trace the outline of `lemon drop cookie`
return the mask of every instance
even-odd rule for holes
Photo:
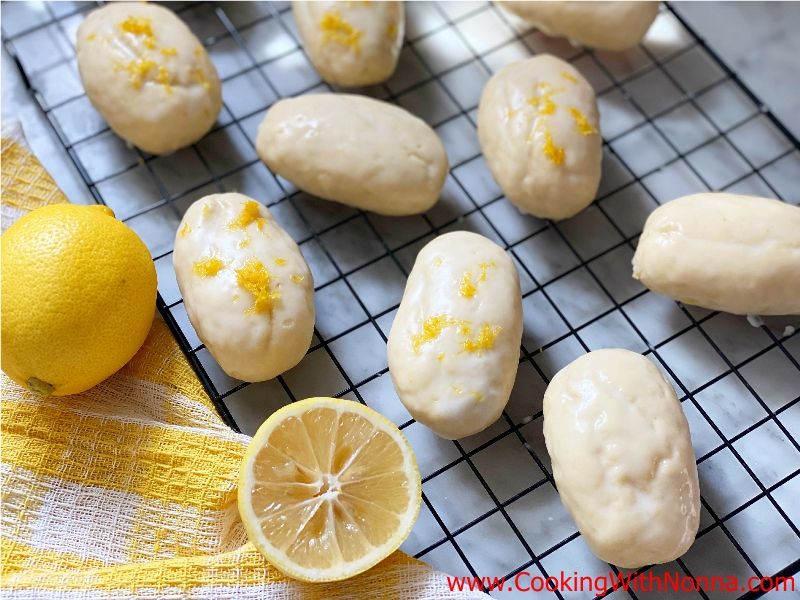
[[[154,154],[166,154],[193,143],[202,137],[214,123],[221,108],[220,86],[216,71],[206,51],[184,22],[168,9],[153,3],[113,2],[91,12],[77,30],[77,61],[82,82],[90,101],[117,135],[145,151]]]
[[[296,243],[276,222],[268,210],[259,202],[238,193],[209,195],[194,202],[185,213],[175,238],[173,261],[177,280],[189,318],[198,336],[225,372],[232,377],[251,382],[271,379],[296,365],[304,356],[310,345],[315,319],[312,275]]]
[[[421,501],[421,480],[413,450],[397,427],[377,412],[355,401],[330,398],[311,398],[287,405],[272,414],[257,431],[248,448],[241,466],[238,493],[239,512],[250,540],[271,564],[290,577],[306,581],[334,581],[351,577],[368,569],[396,550],[409,534],[417,518]]]
[[[294,1],[291,5],[304,50],[322,78],[330,83],[347,87],[372,85],[387,80],[395,70],[403,40],[405,19],[402,2],[393,1],[375,2],[363,1]]]
[[[498,2],[507,10],[551,36],[564,36],[579,44],[600,49],[619,51],[629,49],[641,41],[658,13],[659,1],[539,1],[515,0]]]
[[[498,418],[508,401],[517,370],[522,328],[522,307],[518,273],[509,255],[493,242],[480,235],[468,232],[453,232],[435,238],[420,251],[408,279],[405,291],[388,339],[388,367],[399,398],[414,418],[444,438],[457,439],[474,434],[486,428]]]
[[[428,210],[436,201],[443,186],[448,168],[447,156],[443,144],[432,128],[423,121],[398,106],[363,96],[326,93],[279,100],[269,109],[259,128],[256,143],[257,152],[272,171],[289,180],[302,190],[324,199],[332,200],[384,215],[410,215]]]
[[[724,193],[699,193],[675,199],[657,208],[647,219],[633,258],[633,277],[652,290],[667,295],[684,303],[741,315],[800,315],[800,207],[773,199]]]
[[[620,349],[604,349],[584,354],[554,375],[543,397],[544,436],[560,498],[574,519],[589,548],[602,560],[627,569],[668,562],[684,554],[693,542],[699,526],[700,498],[697,469],[687,421],[673,389],[654,364],[640,354]]]
[[[577,70],[568,63],[550,55],[539,55],[507,66],[495,73],[485,86],[479,103],[478,132],[480,145],[490,171],[508,199],[523,211],[540,218],[558,220],[573,216],[591,203],[595,196],[601,176],[602,144],[595,94],[591,86]]]
[[[144,342],[154,319],[157,283],[155,268],[148,249],[134,231],[117,219],[109,207],[96,205],[88,206],[63,203],[41,207],[20,218],[2,236],[2,333],[0,342],[2,369],[15,382],[33,391],[60,396],[83,392],[112,375],[134,356]]]

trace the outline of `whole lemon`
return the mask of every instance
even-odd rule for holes
[[[144,243],[130,228],[117,219],[109,207],[55,204],[36,209],[21,218],[2,235],[2,284],[0,365],[10,378],[31,390],[59,396],[85,391],[113,374],[131,359],[144,342],[154,318],[157,281],[154,264]]]

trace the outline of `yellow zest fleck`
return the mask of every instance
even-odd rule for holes
[[[237,246],[241,249],[249,247],[251,243],[251,238],[249,237],[245,237],[238,242]]]
[[[397,24],[394,22],[390,22],[387,28],[386,32],[386,36],[389,41],[394,41],[395,38],[398,31]]]
[[[129,16],[126,20],[119,24],[119,28],[123,31],[136,36],[144,36],[143,42],[146,48],[151,49],[155,47],[155,37],[153,32],[150,18]]]
[[[499,326],[492,326],[484,323],[477,334],[473,338],[471,323],[466,320],[458,320],[447,315],[436,315],[426,319],[423,323],[421,332],[412,336],[411,340],[413,351],[418,354],[422,345],[436,340],[446,328],[457,327],[458,334],[463,337],[462,351],[481,354],[493,348],[496,338],[503,329]],[[443,352],[436,355],[436,361],[443,361],[445,356]]]
[[[196,45],[194,49],[194,53],[195,57],[199,57],[202,56],[203,52],[203,46],[198,44],[199,45]]]
[[[280,292],[271,288],[271,279],[269,271],[258,259],[251,258],[240,268],[235,271],[238,285],[253,296],[253,304],[244,313],[271,313],[276,303],[280,298]]]
[[[571,73],[563,69],[560,73],[561,77],[568,81],[572,83],[577,83],[578,81],[577,77],[576,77]]]
[[[483,395],[480,391],[475,390],[468,392],[471,397],[477,402],[483,401]],[[463,388],[454,384],[450,384],[450,388],[455,394],[460,396],[464,394]]]
[[[539,82],[536,87],[538,93],[527,100],[528,104],[534,106],[537,110],[537,115],[551,115],[555,113],[557,107],[552,97],[556,93],[563,91],[563,88],[555,88],[550,84],[546,82]]]
[[[87,36],[87,41],[94,41],[97,39],[97,35],[93,33]]]
[[[323,34],[322,39],[323,43],[332,42],[350,47],[355,54],[360,53],[360,39],[363,33],[355,28],[343,18],[338,11],[328,11],[322,18],[320,22],[320,28]]]
[[[201,277],[213,277],[217,275],[219,271],[225,267],[225,263],[217,257],[212,256],[201,260],[194,263],[193,270],[195,274]]]
[[[545,130],[544,135],[544,139],[543,154],[553,163],[559,166],[563,164],[565,156],[565,149],[554,144],[550,130]]]
[[[156,64],[153,60],[138,58],[127,63],[124,68],[129,73],[129,81],[134,88],[140,89],[146,76],[152,68],[156,67]]]
[[[579,132],[583,135],[588,135],[597,133],[597,129],[590,123],[588,119],[581,111],[574,107],[570,107],[569,112],[573,119]]]
[[[153,36],[153,33],[151,23],[151,19],[147,17],[139,17],[129,16],[126,20],[119,24],[119,28],[123,31],[137,35]]]
[[[255,222],[259,231],[263,230],[266,219],[261,215],[259,203],[253,200],[248,200],[244,202],[242,209],[236,218],[228,224],[228,229],[235,230],[244,229],[251,224]]]
[[[234,293],[232,297],[232,300],[234,303],[239,301],[240,300],[240,296],[238,293]]]
[[[497,336],[502,329],[498,326],[491,326],[487,324],[483,324],[480,329],[479,333],[473,338],[465,339],[462,345],[463,350],[467,352],[480,354],[493,348]]]
[[[508,122],[508,120],[512,120],[516,115],[517,114],[517,110],[510,107],[505,108],[505,118]]]
[[[207,92],[210,88],[210,83],[203,69],[199,68],[193,68],[190,72],[196,83],[199,83]]]
[[[204,220],[211,214],[213,210],[213,206],[207,203],[202,206],[202,216]]]
[[[456,320],[446,315],[437,315],[427,318],[423,323],[421,332],[412,336],[412,347],[415,353],[419,352],[421,346],[437,339],[445,328],[459,324]]]
[[[274,259],[274,264],[277,266],[285,266],[287,263],[286,259],[279,257]]]
[[[183,238],[187,237],[192,230],[191,226],[187,223],[185,223],[181,228],[179,232],[179,237]]]
[[[296,274],[292,274],[290,278],[293,283],[299,284],[303,282],[305,278],[303,275]]]
[[[164,86],[166,92],[171,94],[172,88],[170,82],[170,75],[168,69],[163,65],[158,67],[158,73],[156,77],[156,82]]]
[[[477,291],[477,285],[473,281],[471,272],[466,271],[463,276],[459,288],[459,293],[462,297],[469,298],[473,298]]]
[[[487,277],[487,270],[496,266],[496,265],[493,261],[488,263],[479,263],[480,273],[477,282],[473,281],[473,277],[472,272],[469,271],[465,272],[460,283],[459,292],[462,297],[469,298],[474,297],[478,290],[478,286],[480,282],[486,281]]]
[[[165,56],[173,56],[177,55],[177,49],[174,47],[164,47],[160,49],[160,53]]]
[[[442,257],[440,256],[438,256],[434,261],[434,265],[435,267],[439,267],[442,265],[444,261]]]

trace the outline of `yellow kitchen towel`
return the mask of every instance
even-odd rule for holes
[[[361,576],[333,584],[303,584],[286,578],[264,560],[247,541],[236,507],[238,467],[249,439],[223,425],[164,322],[156,318],[148,339],[133,360],[114,376],[86,393],[63,398],[43,397],[27,391],[2,375],[0,458],[2,489],[0,550],[3,599],[190,599],[419,598],[485,597],[481,594],[450,593],[444,575],[399,551]],[[22,213],[44,204],[67,200],[25,144],[20,131],[2,127],[2,216],[4,229]]]

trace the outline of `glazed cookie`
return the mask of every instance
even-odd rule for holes
[[[548,386],[543,402],[545,440],[559,494],[591,550],[604,561],[629,569],[668,562],[682,555],[692,544],[699,527],[700,499],[697,469],[687,421],[673,389],[656,367],[642,355],[623,349],[602,349],[583,355],[559,371]]]
[[[643,1],[504,1],[499,3],[506,9],[551,36],[564,36],[582,45],[607,50],[625,50],[638,44],[644,36],[658,13],[659,2]]]
[[[117,135],[145,151],[154,154],[167,154],[196,141],[208,131],[215,121],[221,107],[220,86],[216,71],[206,51],[188,27],[172,11],[153,3],[113,2],[91,12],[78,28],[77,41],[78,66],[83,84],[90,101]]]
[[[258,154],[274,172],[294,183],[297,187],[316,196],[385,215],[410,215],[428,210],[436,201],[444,183],[448,168],[447,157],[443,144],[431,127],[421,120],[398,106],[363,96],[331,93],[307,95],[281,100],[270,108],[259,128],[256,144]]]
[[[539,55],[507,66],[496,73],[485,86],[479,105],[478,120],[479,142],[489,168],[507,198],[521,209],[537,217],[556,220],[571,217],[593,201],[600,181],[602,155],[598,113],[594,91],[580,73],[568,63],[549,55]]]
[[[773,315],[800,315],[800,208],[778,200],[725,193],[701,193],[675,199],[659,207],[648,217],[633,258],[633,277],[652,290],[689,304],[736,314]]]
[[[241,194],[229,193],[206,196],[196,201],[186,211],[175,239],[173,259],[177,280],[189,318],[200,339],[225,372],[232,377],[251,382],[271,379],[296,365],[309,349],[315,320],[313,281],[310,271],[297,245],[262,204]]]
[[[477,433],[497,420],[508,401],[517,370],[522,330],[522,306],[518,273],[508,253],[488,239],[475,233],[460,231],[438,236],[420,251],[410,274],[400,306],[392,326],[387,345],[389,371],[400,399],[413,417],[443,438],[456,439]]]
[[[402,2],[394,1],[374,2],[329,1],[294,1],[292,5],[296,24],[306,53],[322,78],[330,83],[347,87],[364,86],[376,84],[388,79],[395,70],[403,40],[405,20]]]

